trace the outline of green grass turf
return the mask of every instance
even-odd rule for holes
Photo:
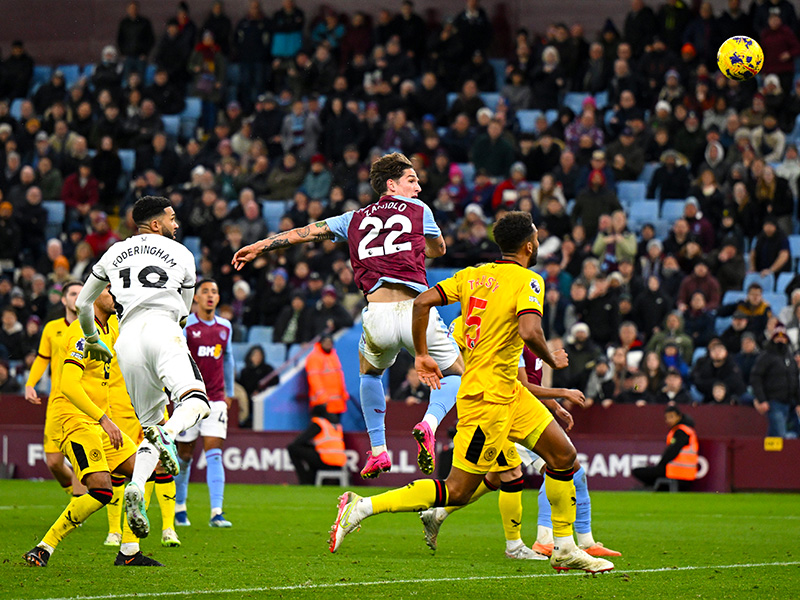
[[[0,598],[127,597],[137,593],[142,597],[253,598],[481,598],[628,598],[642,600],[661,598],[800,598],[800,497],[795,494],[719,494],[592,493],[595,538],[624,553],[613,573],[594,576],[582,574],[557,575],[545,561],[514,561],[506,559],[495,495],[453,515],[442,527],[437,554],[429,551],[424,544],[421,525],[416,514],[380,515],[366,520],[361,531],[350,535],[335,556],[327,551],[327,535],[335,514],[338,489],[231,485],[226,488],[226,513],[235,526],[227,531],[207,527],[208,501],[205,485],[190,486],[190,527],[177,529],[184,546],[176,549],[161,548],[159,540],[160,519],[155,505],[150,512],[155,533],[143,542],[143,550],[168,566],[163,569],[136,569],[112,566],[116,550],[102,547],[107,525],[105,510],[93,516],[61,544],[45,570],[26,566],[21,555],[36,544],[63,507],[65,498],[55,482],[0,481]],[[523,537],[529,544],[535,540],[536,498],[534,490],[525,490]],[[771,563],[753,568],[736,565]]]

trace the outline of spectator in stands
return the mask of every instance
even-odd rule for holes
[[[217,107],[223,98],[223,88],[226,76],[227,62],[219,46],[215,41],[212,32],[205,31],[200,42],[194,47],[189,59],[187,67],[193,78],[191,89],[191,95],[202,99],[202,111],[199,124],[207,133],[213,129],[217,119]]]
[[[287,152],[283,157],[280,164],[271,170],[267,177],[267,189],[266,198],[275,200],[291,198],[297,188],[301,185],[306,172],[293,153]]]
[[[678,311],[673,311],[667,315],[664,321],[663,329],[655,333],[650,339],[646,347],[646,350],[655,352],[662,356],[666,347],[669,343],[675,345],[678,349],[683,361],[687,364],[691,363],[693,351],[693,344],[690,336],[685,333],[682,313]]]
[[[756,361],[751,372],[751,381],[754,397],[754,405],[757,411],[768,418],[767,436],[786,437],[787,423],[793,410],[800,418],[800,408],[798,408],[798,367],[794,360],[785,327],[779,324],[774,330],[769,342]]]
[[[596,360],[602,356],[601,350],[590,336],[590,328],[586,323],[578,322],[571,327],[565,348],[570,357],[570,364],[567,368],[553,373],[553,386],[561,387],[567,386],[577,389],[585,389],[587,381]]]
[[[430,388],[421,382],[413,365],[407,371],[405,380],[394,392],[391,397],[392,401],[402,402],[409,406],[428,402],[430,395]]]
[[[571,216],[574,223],[581,223],[585,230],[587,239],[594,239],[597,233],[599,217],[604,214],[611,214],[622,209],[615,192],[606,186],[606,178],[602,171],[595,169],[590,172],[588,187],[578,193]]]
[[[0,79],[0,97],[7,98],[18,98],[27,97],[33,75],[34,65],[34,61],[26,51],[24,47],[24,43],[20,40],[16,40],[12,42],[10,56],[2,62],[2,76]]]
[[[21,390],[21,385],[15,378],[10,376],[10,370],[8,361],[6,359],[0,358],[0,394],[19,394]],[[1,344],[0,349],[2,349]]]
[[[448,111],[449,120],[452,124],[461,113],[466,115],[472,125],[475,125],[477,121],[477,111],[485,106],[484,102],[478,94],[478,88],[476,82],[472,79],[465,80],[461,87],[461,91],[458,95]]]
[[[683,218],[689,227],[689,230],[695,241],[699,243],[704,253],[711,252],[714,248],[716,240],[714,229],[711,223],[699,209],[700,207],[698,200],[694,197],[688,197],[684,204],[684,213]]]
[[[741,337],[741,350],[734,355],[734,359],[741,373],[744,383],[751,390],[751,380],[750,376],[754,365],[760,354],[760,349],[755,336],[752,332],[745,332]],[[743,395],[743,401],[752,400],[749,393]]]
[[[611,216],[611,229],[607,232],[599,232],[592,247],[592,252],[603,261],[604,268],[609,271],[615,271],[622,260],[633,261],[636,256],[636,235],[627,228],[627,219],[624,210],[615,210]]]
[[[342,305],[339,301],[338,293],[335,287],[328,285],[323,288],[322,293],[321,300],[315,311],[314,318],[314,333],[324,332],[331,333],[335,333],[341,329],[350,327],[354,324],[352,317]]]
[[[684,198],[688,195],[690,185],[689,172],[685,165],[685,159],[680,157],[675,150],[667,150],[662,154],[660,159],[661,165],[654,173],[647,190],[647,198],[658,198],[662,203],[665,199]]]
[[[148,56],[155,44],[154,32],[150,20],[139,14],[139,2],[133,0],[127,4],[126,16],[120,21],[117,36],[117,46],[124,59],[124,78],[131,72],[144,73]]]
[[[610,367],[608,359],[604,356],[600,356],[588,366],[591,370],[586,384],[584,389],[586,400],[584,407],[588,407],[594,404],[598,404],[605,407],[611,404],[614,390],[613,372]]]
[[[310,340],[313,336],[313,309],[306,306],[305,295],[301,292],[292,293],[290,304],[283,307],[275,321],[273,339],[277,342],[284,343],[287,347],[295,343],[303,343]]]
[[[706,305],[709,310],[716,310],[720,304],[721,298],[721,290],[720,285],[716,278],[710,273],[708,262],[704,260],[699,260],[695,265],[691,274],[686,276],[681,283],[677,298],[677,305],[678,309],[684,312],[687,310],[692,295],[697,291],[702,292],[706,298]]]
[[[255,345],[249,349],[245,357],[244,366],[239,375],[237,382],[242,385],[247,393],[249,403],[252,408],[252,399],[255,394],[261,389],[260,382],[264,381],[264,388],[278,383],[278,376],[276,375],[269,380],[263,381],[267,376],[275,370],[273,366],[266,362],[263,348],[259,345]],[[240,426],[247,428],[252,428],[252,418],[253,412],[251,408],[246,413],[250,416]]]
[[[768,216],[764,221],[762,231],[757,237],[753,248],[750,254],[749,271],[759,273],[763,277],[772,274],[790,271],[792,259],[788,239],[784,233],[778,228],[776,219]]]
[[[684,312],[684,321],[685,331],[692,339],[693,344],[695,348],[705,347],[715,334],[714,326],[715,322],[714,314],[707,308],[705,296],[702,291],[695,291],[690,298],[689,308]]]
[[[305,24],[305,13],[298,8],[293,0],[282,0],[281,8],[274,13],[272,20],[272,36],[271,55],[280,62],[293,57],[300,51],[303,41],[303,31]]]
[[[584,315],[586,323],[591,329],[594,341],[603,346],[607,345],[616,337],[618,322],[617,300],[615,292],[610,289],[608,280],[604,272],[600,272],[593,283],[589,290],[586,308]]]
[[[749,317],[744,311],[736,310],[733,314],[731,323],[720,336],[720,339],[727,349],[730,354],[734,354],[740,351],[742,338],[746,332],[753,335],[758,339],[764,337],[763,328],[759,331],[754,328],[750,329],[750,321]]]
[[[728,393],[738,398],[747,391],[738,367],[726,348],[719,339],[714,338],[708,343],[708,355],[698,359],[692,370],[691,378],[694,385],[699,393],[698,400],[707,403],[713,403],[712,389],[715,382],[720,381],[725,382]]]
[[[0,201],[0,271],[7,272],[12,272],[16,266],[22,249],[22,235],[21,228],[13,214],[14,210],[12,204],[7,201]]]
[[[685,386],[680,371],[674,368],[667,369],[663,387],[653,396],[652,401],[657,404],[675,405],[682,404],[693,404],[692,398]]]
[[[64,182],[61,195],[66,207],[65,223],[77,221],[88,225],[88,214],[99,201],[99,183],[92,173],[92,167],[89,159],[81,162],[77,172],[67,177]]]
[[[498,119],[492,119],[486,133],[477,137],[471,151],[471,159],[476,169],[485,168],[490,177],[504,177],[514,162],[515,157],[514,148],[502,137],[503,131],[503,125]]]
[[[718,251],[714,251],[709,259],[709,268],[714,273],[720,284],[720,290],[723,296],[728,291],[741,289],[745,274],[745,264],[743,256],[740,253],[733,238],[725,238],[722,242],[721,246]]]
[[[779,76],[782,89],[790,89],[793,83],[794,67],[794,59],[800,55],[800,44],[793,30],[795,28],[785,23],[780,7],[769,8],[769,15],[767,19],[767,26],[759,32],[761,45],[764,52],[764,63],[762,69],[763,75],[775,74]]]
[[[24,329],[18,318],[17,310],[13,307],[8,305],[2,309],[2,313],[0,317],[0,347],[4,347],[7,352],[6,358],[10,360],[22,360],[24,357]],[[13,297],[14,292],[10,293]]]
[[[95,256],[102,256],[109,247],[120,239],[117,235],[111,228],[108,221],[108,217],[106,213],[98,210],[93,210],[90,216],[91,231],[86,237],[86,241],[90,246]]]

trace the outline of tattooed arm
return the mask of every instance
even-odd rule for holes
[[[442,256],[446,253],[446,244],[444,239],[441,235],[435,238],[426,238],[425,256],[428,258],[434,258]]]
[[[335,235],[330,229],[325,221],[320,221],[312,224],[273,235],[238,250],[232,259],[232,263],[237,270],[241,270],[245,265],[264,253],[302,243],[334,239]]]

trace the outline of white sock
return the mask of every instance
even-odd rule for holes
[[[137,450],[133,474],[131,478],[131,483],[136,483],[144,494],[145,485],[147,481],[151,476],[157,465],[159,460],[159,454],[155,447],[146,439],[144,439]]]
[[[539,525],[537,528],[537,542],[545,545],[549,544],[553,544],[553,533],[552,529],[544,526]]]
[[[120,552],[127,556],[132,556],[139,552],[140,547],[138,543],[123,543],[120,547]]]
[[[452,513],[450,513],[443,507],[437,507],[433,510],[437,511],[435,513],[435,517],[436,517],[438,521],[442,522]]]
[[[55,548],[46,543],[42,541],[37,546],[44,549],[52,556],[55,550]]]
[[[165,432],[174,440],[181,432],[190,428],[204,418],[210,414],[210,408],[208,403],[198,398],[190,397],[185,400],[178,405],[173,412],[172,416],[163,427]]]
[[[386,452],[388,447],[384,444],[379,446],[372,447],[371,452],[372,452],[372,456],[375,457],[379,456],[382,452]]]
[[[509,552],[513,552],[524,544],[520,538],[515,540],[506,540],[506,550]]]
[[[177,504],[176,502],[175,508],[175,512],[181,512],[181,511],[185,512],[187,509],[187,505],[185,504]]]
[[[439,420],[435,416],[431,414],[425,414],[424,419],[423,417],[423,422],[427,423],[431,429],[434,434],[437,429],[439,424]]]
[[[565,537],[554,537],[554,547],[553,552],[557,555],[562,555],[567,554],[576,548],[575,542],[573,536],[569,536]]]
[[[583,548],[587,548],[592,546],[596,544],[591,531],[587,533],[577,533],[577,542],[579,546]]]
[[[354,508],[359,514],[362,519],[373,515],[374,511],[371,498],[367,497],[365,498],[361,498],[356,504]]]
[[[215,517],[215,516],[223,513],[222,508],[212,508],[211,511],[211,518]]]

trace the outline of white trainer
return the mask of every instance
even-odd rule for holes
[[[119,547],[121,544],[122,535],[119,533],[109,532],[104,542],[104,546],[115,547]]]
[[[611,562],[602,558],[594,557],[589,555],[585,551],[576,547],[567,554],[557,556],[554,551],[550,559],[551,566],[557,571],[580,570],[590,573],[598,573],[612,570],[615,566]]]
[[[161,545],[165,547],[180,547],[181,543],[174,529],[170,528],[162,530]]]
[[[440,507],[433,507],[420,512],[419,515],[424,527],[425,542],[431,550],[436,551],[438,546],[437,538],[442,523],[448,515],[447,511]]]
[[[548,557],[532,550],[523,543],[513,551],[505,550],[505,556],[510,559],[535,560],[547,560]]]
[[[338,510],[336,520],[331,528],[329,540],[329,548],[331,553],[335,553],[338,549],[346,535],[359,528],[362,518],[355,509],[356,504],[362,497],[352,492],[348,491],[339,497]]]
[[[135,483],[131,482],[125,487],[124,494],[124,507],[128,524],[132,532],[139,538],[146,538],[149,534],[149,520],[146,511],[146,505],[143,490]]]

